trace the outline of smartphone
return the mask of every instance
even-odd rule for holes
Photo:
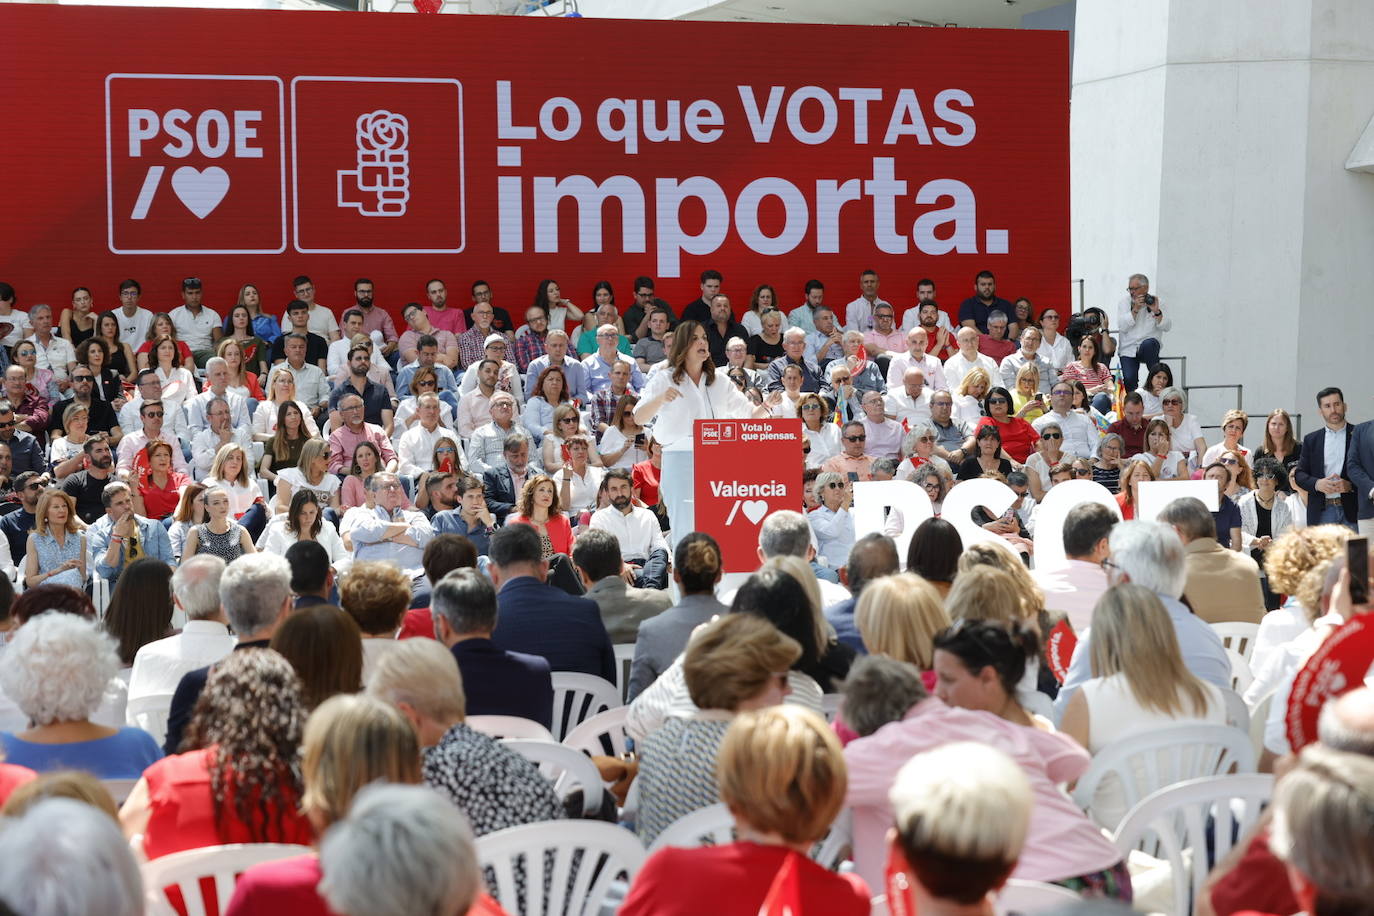
[[[852,482],[858,482],[859,476],[857,472],[849,471],[847,477]]]
[[[1361,605],[1369,603],[1368,537],[1356,537],[1347,540],[1347,564],[1350,575],[1350,595],[1352,605]]]

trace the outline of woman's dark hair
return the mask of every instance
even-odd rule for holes
[[[1288,476],[1282,464],[1275,458],[1266,455],[1256,459],[1252,469],[1252,475],[1257,480],[1262,475],[1274,475],[1278,489],[1286,489],[1288,485]]]
[[[678,542],[674,555],[674,567],[677,572],[683,594],[712,594],[722,571],[722,555],[717,541],[708,534],[701,532],[691,532]]]
[[[307,440],[310,435],[305,423],[305,416],[299,405],[294,400],[281,401],[277,409],[277,423],[271,444],[271,449],[274,459],[278,461],[286,461],[290,457],[291,451],[290,442]],[[297,434],[294,440],[288,438],[286,418],[291,411],[295,411],[300,416],[301,421],[297,429]],[[259,409],[268,409],[261,406]]]
[[[1171,369],[1165,362],[1157,362],[1149,367],[1145,380],[1144,389],[1151,392],[1150,382],[1157,373],[1163,372],[1166,376],[1166,380],[1164,384],[1161,388],[1161,393],[1164,389],[1174,385],[1174,381]]]
[[[1071,402],[1071,406],[1087,408],[1091,407],[1091,400],[1088,395],[1086,387],[1080,380],[1073,379],[1063,383],[1068,385],[1072,388]]]
[[[957,572],[958,559],[963,550],[961,535],[953,524],[941,518],[928,518],[916,528],[909,545],[906,564],[907,570],[929,580],[941,582],[952,582]]]
[[[119,340],[119,335],[120,327],[118,318],[113,311],[108,311],[100,314],[96,319],[95,336],[104,338],[101,328],[101,324],[107,319],[114,323],[116,333],[113,339]]]
[[[750,300],[749,310],[757,313],[759,308],[759,296],[762,291],[767,290],[773,295],[773,303],[771,308],[777,308],[780,302],[775,289],[769,284],[760,284],[753,290]]]
[[[731,379],[742,392],[750,386],[750,381],[747,370],[742,367],[731,367],[727,372],[727,377]]]
[[[550,365],[540,372],[531,397],[536,396],[543,397],[543,389],[546,378],[551,374],[555,374],[560,378],[561,388],[559,403],[569,402],[569,390],[566,375],[561,367]]]
[[[375,473],[384,469],[384,467],[379,450],[375,444],[369,441],[362,441],[357,444],[354,451],[349,473],[354,476],[359,476],[362,472],[357,462],[357,455],[360,449],[366,448],[370,450],[374,456],[376,467]]]
[[[611,304],[615,303],[615,295],[612,285],[607,281],[603,280],[597,282],[593,288],[592,302],[595,303],[596,293],[604,288],[610,294]]]
[[[105,629],[119,641],[118,654],[123,665],[131,666],[138,651],[142,646],[166,636],[170,628],[172,615],[171,567],[159,559],[144,556],[128,564],[119,576],[111,597],[104,623]]]
[[[1012,394],[1005,387],[999,386],[994,386],[989,388],[985,394],[982,407],[985,416],[992,416],[989,405],[989,401],[994,397],[1004,397],[1007,408],[1007,413],[1009,417],[1014,414]]]
[[[1094,369],[1103,363],[1101,351],[1103,349],[1097,339],[1085,334],[1079,340],[1075,347],[1075,352],[1074,354],[1076,358],[1081,358],[1077,351],[1081,343],[1084,338],[1091,339],[1093,346],[1092,364]]]
[[[253,317],[251,312],[245,304],[237,303],[230,307],[225,316],[221,329],[224,336],[232,336],[233,330],[233,317],[236,312],[241,309],[246,313],[248,318],[247,329],[250,333],[256,333],[253,324]]]
[[[109,343],[97,336],[93,335],[80,343],[76,348],[77,362],[89,368],[89,350],[98,348],[102,351],[103,359],[101,366],[102,370],[108,369],[112,354]]]
[[[11,611],[17,624],[22,625],[35,616],[51,610],[74,615],[89,619],[95,619],[95,610],[91,599],[80,589],[64,585],[43,584],[25,590],[13,604]]]
[[[1001,440],[1000,432],[994,424],[986,424],[979,427],[975,435],[975,442],[985,439],[994,439],[1000,446]]]
[[[802,646],[802,654],[792,668],[799,670],[811,667],[820,660],[825,647],[816,645],[815,624],[811,614],[811,600],[801,583],[791,575],[778,568],[765,568],[751,575],[736,593],[731,608],[731,613],[750,613],[768,620]]]
[[[282,655],[292,666],[302,683],[302,702],[307,711],[312,710],[334,695],[342,693],[354,694],[361,690],[363,659],[360,629],[354,618],[335,605],[318,604],[293,611],[272,637],[270,647]]]
[[[667,368],[672,371],[671,379],[674,384],[679,384],[686,376],[687,355],[692,346],[693,337],[698,329],[705,333],[703,324],[692,320],[682,320],[675,329],[672,346],[667,355]],[[715,375],[715,365],[709,351],[702,368],[704,384],[709,385],[713,383]]]
[[[988,666],[993,667],[1004,690],[1010,696],[1015,696],[1017,686],[1024,677],[1028,659],[1038,658],[1040,641],[1036,629],[1023,621],[1007,621],[962,619],[936,635],[933,641],[934,649],[955,655],[970,673],[976,675]]]
[[[302,488],[293,492],[287,514],[286,528],[289,533],[300,536],[300,519],[301,513],[306,505],[315,505],[317,510],[315,521],[309,534],[311,539],[317,539],[322,526],[324,510],[315,492],[308,489]]]
[[[551,278],[540,281],[534,296],[532,307],[540,308],[545,313],[546,317],[550,315],[551,309],[548,298],[547,290],[548,284],[557,282]]]

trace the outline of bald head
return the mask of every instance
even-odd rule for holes
[[[908,367],[903,374],[903,383],[907,394],[913,396],[920,395],[924,384],[925,378],[923,369],[918,367]]]
[[[906,338],[910,353],[914,356],[921,356],[925,353],[928,342],[928,337],[926,332],[923,328],[915,327],[909,331]]]
[[[1318,737],[1320,743],[1332,749],[1374,757],[1374,688],[1360,687],[1328,702],[1323,709],[1319,720]]]
[[[962,351],[977,350],[979,337],[979,333],[975,328],[967,327],[961,327],[956,334],[956,342]]]

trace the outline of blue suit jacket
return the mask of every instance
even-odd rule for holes
[[[553,698],[550,663],[542,657],[503,650],[489,639],[471,638],[456,643],[451,650],[460,668],[466,699],[467,715],[505,715],[526,718],[552,729]]]
[[[581,672],[601,677],[612,683],[616,682],[616,664],[612,644],[601,618],[598,605],[591,599],[576,597],[527,575],[507,581],[498,592],[498,622],[491,639],[500,649],[544,657],[553,671]]]
[[[1354,429],[1350,448],[1347,453],[1347,471],[1357,490],[1359,519],[1367,519],[1374,518],[1374,501],[1370,497],[1371,490],[1374,490],[1374,419],[1360,424]]]
[[[1324,445],[1327,429],[1323,427],[1306,435],[1303,440],[1302,453],[1294,474],[1297,484],[1309,493],[1307,504],[1307,520],[1309,525],[1319,524],[1321,512],[1326,506],[1327,494],[1316,490],[1316,482],[1326,476],[1325,468]],[[1352,425],[1348,428],[1346,453],[1339,477],[1352,480],[1349,471],[1352,452],[1359,428]],[[1353,523],[1356,519],[1359,500],[1354,492],[1342,494],[1341,498],[1346,520]],[[1366,487],[1364,494],[1366,500],[1369,491]],[[1359,484],[1355,481],[1355,488],[1359,490]]]
[[[484,491],[488,506],[499,524],[504,524],[506,517],[514,508],[519,496],[515,491],[509,469],[503,466],[488,469],[483,474]]]

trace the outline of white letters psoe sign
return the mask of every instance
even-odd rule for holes
[[[1068,513],[1077,506],[1091,501],[1108,507],[1120,518],[1120,509],[1115,498],[1105,487],[1091,481],[1081,480],[1069,480],[1055,485],[1047,492],[1045,498],[1036,508],[1035,543],[1034,565],[1037,571],[1053,570],[1067,565],[1064,549],[1062,533]]]
[[[854,483],[854,522],[856,539],[884,529],[884,511],[891,506],[901,512],[904,524],[901,532],[895,542],[899,559],[904,567],[910,541],[917,527],[927,519],[933,517],[933,507],[925,491],[913,482],[900,480],[862,481]]]
[[[1218,511],[1220,501],[1218,487],[1214,480],[1174,480],[1172,481],[1144,481],[1140,484],[1139,501],[1135,515],[1137,520],[1155,520],[1164,507],[1174,500],[1187,497],[1199,498],[1211,512]]]
[[[1013,546],[1004,539],[986,530],[973,521],[971,514],[977,506],[984,506],[994,517],[1002,515],[1015,501],[1017,496],[1012,489],[999,481],[987,479],[972,479],[961,482],[950,490],[942,505],[941,517],[952,524],[960,534],[964,550],[977,543],[994,544],[1020,556]]]

